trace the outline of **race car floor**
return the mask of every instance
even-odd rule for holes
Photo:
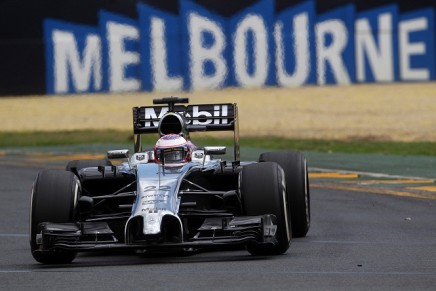
[[[436,200],[436,161],[436,157],[383,155],[375,154],[350,154],[305,152],[309,168],[309,176],[311,187],[355,191],[363,191],[379,194],[400,196]],[[64,169],[68,161],[80,159],[105,159],[105,152],[109,149],[125,148],[125,145],[88,145],[86,146],[76,146],[33,148],[9,149],[0,150],[0,165],[40,168],[53,168]],[[260,153],[269,150],[254,148],[242,148],[241,161],[256,160]],[[231,159],[231,155],[226,155],[225,159]],[[228,150],[229,154],[234,151]]]

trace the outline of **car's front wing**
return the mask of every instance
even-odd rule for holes
[[[53,223],[40,223],[40,232],[37,236],[38,251],[68,250],[78,252],[106,250],[125,250],[129,249],[150,251],[155,250],[174,249],[186,249],[188,248],[197,249],[254,244],[276,244],[276,217],[273,215],[263,215],[261,216],[249,216],[218,218],[206,218],[204,222],[194,237],[182,242],[172,243],[159,243],[155,241],[127,244],[120,242],[115,238],[114,234],[107,224],[103,222]]]

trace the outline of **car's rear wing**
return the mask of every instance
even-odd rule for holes
[[[181,134],[189,138],[189,132],[208,131],[233,131],[235,144],[234,148],[235,154],[235,160],[239,162],[239,138],[238,115],[237,105],[232,103],[212,104],[184,105],[175,105],[178,103],[188,103],[188,98],[172,98],[155,99],[153,104],[168,104],[168,106],[151,106],[133,107],[133,127],[135,139],[135,152],[142,151],[141,138],[141,134],[156,133],[162,135],[172,133]]]

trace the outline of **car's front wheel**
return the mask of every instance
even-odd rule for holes
[[[261,162],[276,162],[282,167],[285,173],[287,196],[289,203],[290,210],[292,218],[292,235],[294,238],[299,237],[305,237],[310,227],[310,192],[307,165],[303,152],[297,151],[278,151],[276,152],[270,152],[261,154],[259,160]]]
[[[243,167],[240,176],[240,189],[244,214],[250,216],[255,216],[267,214],[275,214],[277,226],[276,235],[277,243],[274,245],[260,245],[252,244],[247,247],[248,251],[254,255],[276,255],[285,253],[289,247],[291,239],[291,227],[290,214],[288,211],[284,175],[283,169],[276,163],[266,162],[262,163],[251,164]]]
[[[41,231],[38,224],[45,222],[58,223],[65,223],[74,222],[78,216],[78,201],[80,194],[80,183],[77,177],[71,172],[60,170],[42,170],[38,175],[33,185],[31,198],[30,217],[30,244],[32,255],[36,261],[47,264],[52,264],[69,263],[73,261],[76,255],[75,252],[60,250],[40,250],[38,242],[38,235]]]

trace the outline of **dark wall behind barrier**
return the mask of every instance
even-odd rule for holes
[[[53,19],[82,25],[98,26],[99,20],[99,11],[104,10],[117,13],[133,19],[138,19],[137,2],[149,4],[159,10],[179,15],[179,0],[44,0],[0,0],[0,96],[10,95],[45,94],[50,91],[46,81],[47,64],[44,39],[43,35],[44,31],[43,24],[44,19]],[[350,3],[354,4],[357,12],[389,4],[397,4],[400,12],[415,10],[425,7],[436,7],[436,1],[430,0],[411,1],[407,0],[399,1],[377,0],[357,0],[353,1],[341,0],[317,0],[315,4],[316,14],[321,14]],[[254,0],[196,0],[195,3],[223,17],[229,17],[258,2]],[[276,13],[304,2],[296,0],[276,0],[274,9]]]

